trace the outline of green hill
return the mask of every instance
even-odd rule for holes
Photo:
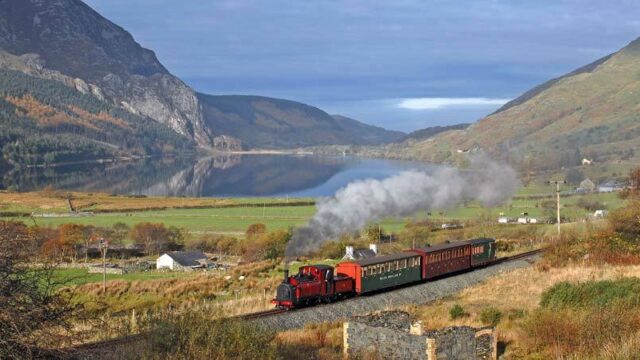
[[[482,149],[497,157],[502,157],[525,168],[544,170],[578,165],[582,158],[588,158],[600,162],[616,162],[634,158],[640,141],[640,39],[634,41],[621,50],[573,72],[536,87],[464,130],[448,131],[428,140],[410,143],[405,147],[406,156],[437,162],[461,160],[466,152]]]

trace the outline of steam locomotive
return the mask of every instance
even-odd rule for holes
[[[479,238],[463,241],[453,242],[419,248],[409,249],[401,253],[374,257],[356,261],[345,261],[337,264],[335,268],[327,265],[310,265],[300,267],[298,273],[290,277],[285,269],[284,281],[278,286],[275,299],[271,302],[278,308],[290,309],[323,303],[327,303],[358,295],[387,290],[398,286],[425,281],[434,278],[471,269],[485,265],[495,259],[495,239]]]

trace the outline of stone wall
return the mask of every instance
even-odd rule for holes
[[[109,274],[123,274],[127,272],[122,268],[118,267],[117,267],[107,267],[106,269],[106,273]],[[105,269],[101,266],[89,266],[88,268],[87,266],[88,272],[89,273],[103,273]]]
[[[494,328],[487,328],[477,329],[469,327],[452,327],[436,330],[423,331],[420,323],[411,324],[408,314],[396,311],[373,314],[368,317],[357,317],[343,324],[343,350],[346,358],[361,357],[376,357],[380,359],[398,359],[457,360],[492,360],[497,359],[497,335]]]

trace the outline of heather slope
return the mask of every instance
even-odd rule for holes
[[[432,161],[455,161],[468,151],[483,149],[497,157],[503,157],[529,168],[548,169],[577,165],[583,156],[601,162],[633,158],[640,143],[640,75],[640,41],[636,40],[618,52],[597,61],[576,71],[533,89],[496,112],[482,119],[465,130],[448,131],[428,140],[410,144],[407,149],[415,157]]]

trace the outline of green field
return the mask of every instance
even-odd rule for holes
[[[1,218],[7,220],[20,220],[30,224],[36,223],[41,226],[56,227],[61,224],[68,223],[109,227],[117,223],[124,223],[131,226],[143,222],[163,223],[167,226],[173,226],[185,229],[193,234],[216,233],[240,235],[244,233],[248,226],[255,223],[264,223],[269,230],[285,229],[302,225],[316,212],[315,206],[311,205],[292,206],[287,204],[285,199],[270,199],[248,198],[244,199],[234,199],[235,204],[248,204],[235,207],[218,207],[185,209],[143,210],[138,211],[97,213],[93,216],[77,217],[29,217]],[[544,210],[541,205],[545,201],[554,201],[555,188],[547,185],[533,184],[529,186],[521,188],[514,199],[500,206],[493,208],[485,208],[475,203],[469,203],[462,207],[441,211],[432,211],[429,217],[426,212],[420,212],[410,217],[397,219],[385,219],[380,223],[386,232],[396,232],[402,229],[408,221],[429,219],[437,223],[458,220],[464,221],[477,218],[496,219],[501,213],[514,219],[526,211],[532,217],[542,218]],[[601,203],[603,207],[610,210],[618,207],[623,203],[614,192],[597,194],[568,196],[561,199],[563,216],[573,219],[581,219],[589,213],[575,204],[582,198]],[[308,201],[311,199],[286,199],[290,201]],[[546,194],[549,198],[539,199]]]
[[[83,285],[83,284],[99,282],[103,281],[103,274],[88,273],[87,269],[79,268],[58,268],[54,270],[54,278],[59,281],[64,281],[65,285],[69,286],[74,285]],[[199,274],[195,272],[166,272],[150,271],[148,272],[133,272],[121,275],[115,274],[107,274],[107,281],[115,280],[136,281],[140,281],[161,279],[182,278],[191,277]]]

